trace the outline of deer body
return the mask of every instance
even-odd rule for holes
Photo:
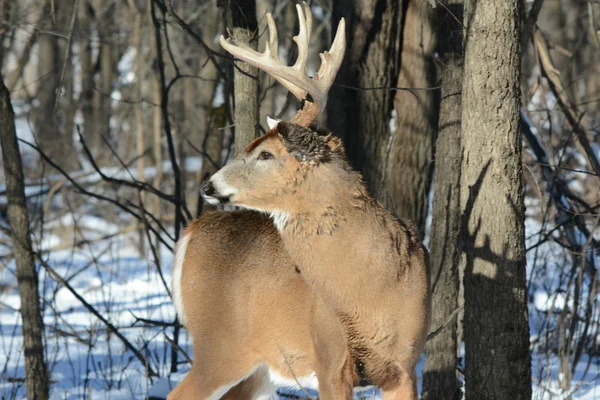
[[[245,151],[211,177],[201,188],[204,199],[211,204],[229,204],[271,215],[273,223],[255,213],[226,213],[205,215],[189,227],[176,251],[173,289],[179,315],[193,337],[195,362],[189,374],[168,399],[255,399],[273,390],[273,377],[281,377],[297,384],[299,377],[317,377],[320,398],[326,400],[351,400],[353,386],[366,381],[381,386],[385,400],[417,399],[416,365],[424,346],[429,326],[430,304],[427,253],[410,224],[396,219],[367,193],[361,176],[348,165],[341,140],[328,133],[308,128],[326,104],[327,92],[340,65],[345,47],[344,22],[340,22],[330,53],[321,54],[322,65],[313,79],[305,77],[311,22],[309,6],[304,3],[304,11],[298,6],[300,33],[294,38],[299,48],[298,61],[291,67],[282,65],[277,56],[277,37],[272,17],[268,14],[270,41],[264,53],[233,45],[221,37],[221,43],[231,54],[268,72],[303,102],[303,107],[290,122],[279,122],[265,135],[249,144]]]
[[[381,387],[387,399],[417,399],[415,368],[424,346],[429,325],[430,303],[427,253],[410,224],[398,220],[368,195],[360,175],[348,165],[340,139],[290,123],[281,122],[266,135],[254,141],[240,157],[214,174],[203,188],[205,198],[211,203],[226,203],[271,213],[285,249],[293,264],[301,270],[301,276],[340,323],[346,339],[348,352],[357,375]],[[357,383],[356,376],[340,384],[349,387]]]

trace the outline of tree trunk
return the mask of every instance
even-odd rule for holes
[[[465,370],[466,394],[468,398],[497,399],[531,399],[531,359],[530,355],[525,270],[524,212],[521,159],[521,140],[519,128],[520,85],[520,40],[521,0],[494,0],[486,2],[467,0],[465,10],[465,21],[467,32],[465,43],[465,65],[462,98],[462,141],[461,194],[463,255],[465,264],[465,337],[466,361]]]
[[[440,105],[439,128],[436,144],[434,191],[430,240],[430,252],[432,285],[432,330],[442,329],[435,337],[427,342],[425,350],[426,355],[423,376],[423,391],[422,396],[424,400],[453,400],[461,398],[456,375],[457,359],[457,333],[456,314],[448,320],[458,306],[458,267],[460,259],[460,219],[461,139],[461,95],[463,75],[463,56],[462,47],[463,33],[461,24],[463,13],[463,0],[451,0],[446,2],[445,7],[439,7],[440,19],[440,54],[442,67],[442,96]]]
[[[92,43],[93,19],[91,13],[91,8],[86,4],[82,4],[79,9],[78,22],[78,26],[81,33],[79,36],[79,41],[81,69],[81,82],[80,107],[83,119],[83,136],[88,147],[95,156],[98,161],[103,164],[104,158],[99,152],[101,139],[98,133],[98,126],[96,122],[96,114],[94,110],[95,99],[94,80],[96,69],[93,61],[92,50]]]
[[[10,225],[18,285],[21,302],[20,312],[22,316],[25,366],[25,382],[28,400],[47,400],[49,388],[47,368],[44,359],[43,343],[42,339],[44,327],[40,309],[40,298],[38,290],[38,279],[30,237],[29,224],[24,188],[24,179],[21,160],[14,123],[14,115],[8,90],[0,76],[0,141],[5,172],[8,221]]]
[[[201,182],[220,168],[221,164],[221,153],[223,146],[224,126],[228,124],[225,122],[217,124],[214,118],[215,111],[213,104],[220,76],[217,67],[206,52],[202,51],[200,55],[194,52],[190,54],[186,64],[192,67],[194,71],[199,71],[202,81],[191,79],[186,82],[184,89],[184,99],[187,115],[184,123],[185,131],[196,149],[190,149],[190,145],[186,147],[189,154],[198,155],[196,148],[202,151],[203,163],[201,168],[188,175],[188,180],[193,181],[189,188],[190,192],[188,197],[190,209],[198,213],[204,206],[204,210],[212,208],[209,204],[204,204],[199,192]],[[214,23],[208,24],[197,23],[196,29],[200,31],[203,37],[208,38],[216,37],[218,32],[222,31],[220,13],[214,6],[202,12]],[[185,12],[186,5],[181,3],[181,13]],[[198,0],[196,7],[202,7],[202,1]],[[210,161],[214,161],[216,165]]]
[[[38,142],[40,147],[49,157],[54,158],[61,153],[61,137],[57,115],[55,111],[56,95],[56,91],[59,85],[61,70],[61,59],[59,42],[59,38],[51,34],[41,33],[38,39],[38,54],[37,71],[39,80],[36,94],[37,106],[33,109],[32,117]],[[41,28],[47,30],[57,30],[49,16],[50,12],[50,8],[47,4],[43,12],[43,16],[40,20]],[[57,14],[61,12],[57,6]]]
[[[235,108],[234,112],[235,130],[234,155],[238,154],[255,138],[259,136],[259,90],[258,69],[244,62],[238,61],[234,70],[234,94]],[[232,25],[232,38],[237,43],[246,45],[256,51],[258,44],[258,25],[256,15],[256,5],[255,0],[231,0],[229,9],[231,13]]]
[[[153,61],[152,98],[154,104],[153,111],[153,130],[152,139],[153,159],[155,167],[155,174],[152,185],[160,190],[166,185],[163,182],[163,147],[162,145],[163,141],[162,136],[163,128],[162,97],[162,91],[163,89],[159,69],[156,65],[158,64],[158,60],[162,53],[162,43],[160,38],[161,32],[159,26],[153,26],[152,37],[152,57]],[[156,197],[151,207],[152,213],[159,221],[162,217],[162,208],[160,198]],[[154,5],[153,0],[148,0],[147,7],[147,12],[151,14],[149,20],[153,22],[153,9]]]
[[[114,34],[115,4],[111,2],[106,2],[103,0],[96,0],[97,31],[100,42],[98,58],[98,64],[97,87],[94,92],[95,134],[95,140],[98,146],[98,155],[102,163],[108,164],[112,158],[112,154],[105,143],[103,137],[107,140],[111,140],[111,132],[110,123],[112,111],[111,109],[113,81],[116,79],[116,69],[117,63],[115,38],[118,37]]]
[[[389,157],[386,163],[385,179],[381,189],[380,200],[387,204],[389,195],[391,202],[388,206],[398,216],[413,221],[418,229],[421,238],[424,236],[432,171],[434,143],[437,127],[439,96],[438,90],[426,90],[424,91],[397,91],[394,98],[395,120],[395,130],[390,143]],[[420,88],[427,88],[436,86],[436,70],[433,57],[437,44],[437,36],[435,26],[435,9],[425,0],[409,0],[404,19],[401,64],[397,83],[397,87]]]
[[[337,82],[358,88],[388,88],[396,85],[398,73],[397,56],[398,52],[402,6],[401,2],[392,0],[338,0],[333,3],[332,19],[336,25],[342,16],[347,20],[347,47],[345,59],[338,74]],[[328,107],[327,125],[331,130],[344,139],[349,156],[355,168],[362,172],[371,193],[376,194],[381,184],[386,160],[386,150],[390,135],[389,124],[392,109],[393,91],[387,90],[355,90],[337,86],[333,86]]]

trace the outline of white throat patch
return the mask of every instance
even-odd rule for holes
[[[273,211],[269,213],[271,214],[270,215],[273,220],[274,224],[279,232],[282,232],[285,228],[288,222],[288,220],[290,216],[287,212],[281,211]]]

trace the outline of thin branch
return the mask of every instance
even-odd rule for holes
[[[162,49],[162,41],[160,23],[156,15],[155,6],[156,1],[151,2],[151,18],[155,28],[154,32],[157,45],[157,60],[161,89],[161,109],[163,116],[163,126],[167,139],[168,149],[174,177],[175,190],[174,195],[176,201],[175,206],[175,239],[177,240],[179,237],[180,230],[184,220],[182,213],[182,207],[185,203],[184,193],[182,189],[181,175],[178,164],[175,149],[170,123],[168,108],[169,94],[166,83],[165,68]]]
[[[139,215],[123,204],[116,200],[103,195],[91,192],[87,190],[76,181],[65,171],[48,157],[43,151],[33,144],[19,138],[19,141],[36,150],[42,159],[53,167],[69,181],[73,186],[77,190],[81,193],[90,197],[107,202],[116,206],[128,214],[141,221],[143,220],[143,217]],[[165,241],[156,229],[151,226],[149,228],[163,245],[169,249],[169,251],[173,251],[173,247]],[[168,235],[168,232],[163,228],[160,229]]]
[[[443,324],[438,328],[427,335],[426,341],[429,341],[433,339],[445,329],[450,323],[454,321],[457,315],[464,307],[465,306],[459,306],[451,313]]]
[[[62,93],[62,89],[64,84],[64,80],[67,68],[68,68],[71,49],[71,45],[76,15],[79,3],[79,0],[75,0],[72,13],[70,25],[69,32],[67,36],[67,41],[65,53],[65,59],[59,83],[57,90],[55,102],[54,107],[54,111],[56,111],[60,97]]]
[[[227,76],[226,72],[222,69],[219,63],[217,62],[216,57],[226,58],[230,58],[219,53],[211,49],[202,39],[198,34],[193,31],[190,27],[175,11],[172,4],[172,0],[167,0],[167,4],[168,12],[175,20],[182,30],[187,34],[206,51],[207,55],[217,70],[223,78],[226,78]]]
[[[175,204],[175,200],[173,196],[164,193],[153,186],[145,182],[141,182],[137,180],[129,181],[110,177],[104,174],[95,161],[95,160],[89,149],[81,132],[79,124],[77,127],[77,132],[85,154],[92,167],[100,176],[103,180],[109,183],[116,184],[133,188],[151,193],[164,200]]]
[[[550,55],[548,42],[539,29],[535,28],[533,33],[534,37],[534,42],[538,57],[539,63],[543,76],[547,78],[549,86],[566,118],[573,130],[584,152],[587,156],[590,165],[596,174],[600,175],[600,161],[592,149],[586,133],[579,123],[580,117],[576,107],[571,104],[564,90],[560,77],[560,73],[554,66]]]
[[[76,298],[81,302],[81,304],[97,318],[106,325],[107,328],[117,336],[130,351],[141,361],[143,365],[147,366],[150,377],[157,377],[158,375],[150,365],[145,356],[123,336],[115,326],[107,320],[90,304],[66,281],[60,276],[37,252],[35,255],[37,259],[50,275],[55,280],[66,288]]]

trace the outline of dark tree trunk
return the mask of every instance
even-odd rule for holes
[[[397,215],[415,222],[422,236],[424,232],[431,177],[431,163],[438,111],[438,93],[434,91],[409,92],[389,90],[397,86],[408,87],[435,87],[435,71],[433,60],[436,38],[433,32],[433,10],[428,3],[414,0],[397,1],[385,0],[337,0],[333,6],[333,21],[337,22],[342,17],[346,17],[348,45],[345,58],[337,79],[338,83],[360,89],[335,86],[331,89],[327,122],[328,127],[345,140],[349,157],[355,167],[363,173],[370,192]],[[396,110],[396,124],[394,135],[390,130],[390,120],[393,106]]]
[[[40,308],[40,297],[38,291],[38,278],[30,238],[29,223],[24,190],[24,179],[21,160],[14,123],[14,114],[10,100],[10,95],[1,77],[0,80],[0,139],[6,184],[7,210],[8,221],[10,225],[18,285],[21,302],[20,312],[22,316],[27,399],[47,400],[49,388],[47,368],[44,359],[43,343],[42,338],[44,328]]]
[[[258,69],[244,62],[238,61],[234,70],[234,94],[235,108],[234,112],[235,132],[234,155],[240,152],[255,138],[259,136],[259,90]],[[230,0],[229,9],[231,13],[232,29],[232,37],[236,43],[243,43],[256,51],[258,44],[258,26],[256,14],[256,0]]]
[[[333,3],[332,19],[336,25],[342,16],[346,19],[347,45],[346,54],[337,79],[338,83],[360,88],[387,88],[396,86],[398,74],[398,51],[402,10],[402,2],[393,0],[338,0]],[[344,139],[349,157],[356,168],[363,173],[371,194],[377,195],[381,186],[386,160],[386,150],[390,134],[389,123],[394,92],[389,90],[354,90],[334,85],[331,91],[328,107],[327,125],[331,130]]]
[[[37,66],[39,82],[36,96],[37,104],[32,113],[37,138],[41,149],[67,171],[75,169],[79,164],[75,153],[73,141],[73,121],[74,112],[69,84],[73,74],[71,66],[72,58],[66,56],[67,48],[70,44],[65,39],[49,33],[40,33],[38,41],[38,59]],[[71,20],[73,13],[74,3],[70,2],[55,3],[55,23],[50,16],[50,6],[46,3],[40,23],[43,29],[59,32],[65,36],[69,34]],[[61,83],[61,76],[64,70],[64,81]],[[57,98],[59,91],[61,96]],[[66,153],[69,157],[63,157]]]
[[[432,329],[442,329],[434,338],[427,342],[425,350],[426,355],[423,376],[423,400],[453,400],[461,398],[456,375],[457,359],[457,333],[456,314],[449,320],[458,306],[458,267],[460,259],[460,211],[461,131],[461,95],[463,75],[463,54],[462,47],[463,33],[461,23],[463,15],[463,0],[452,0],[446,2],[445,7],[438,7],[441,25],[440,38],[441,77],[442,95],[440,107],[439,128],[436,144],[434,191],[430,240],[432,303]]]
[[[39,80],[36,95],[37,105],[33,110],[32,117],[37,139],[42,151],[54,159],[60,153],[61,147],[61,136],[58,118],[55,108],[57,96],[56,92],[59,86],[61,71],[61,60],[59,38],[51,34],[41,33],[38,39],[38,54],[37,71]],[[43,11],[44,16],[40,20],[41,28],[50,31],[59,29],[54,25],[50,16],[50,7],[48,3]],[[61,11],[57,8],[57,14]]]
[[[521,0],[495,0],[487,1],[467,0],[465,4],[465,65],[462,98],[462,142],[461,194],[463,255],[465,264],[465,376],[467,397],[479,399],[531,399],[531,359],[530,355],[525,272],[524,212],[521,158],[521,140],[519,128],[520,86],[520,40]]]
[[[11,26],[14,24],[13,17],[15,13],[16,6],[16,2],[9,0],[0,0],[0,13],[2,20],[0,23],[0,67],[3,67],[6,56],[11,49],[11,43],[5,43],[5,38],[9,37],[13,34],[13,30]]]
[[[94,105],[95,90],[94,89],[94,77],[96,73],[96,69],[92,54],[92,37],[94,19],[91,14],[91,7],[84,3],[80,7],[78,11],[79,45],[80,50],[81,74],[81,81],[80,108],[83,119],[83,134],[86,144],[98,160],[103,164],[104,158],[98,152],[101,143],[101,139],[97,131],[97,125],[95,120]]]
[[[385,178],[379,198],[398,216],[414,222],[421,238],[424,236],[433,167],[433,155],[439,107],[439,90],[416,90],[414,91],[397,91],[394,98],[395,120],[395,131],[390,143],[389,157],[386,164]],[[397,87],[420,88],[436,87],[436,70],[434,62],[434,54],[437,44],[437,27],[435,23],[435,9],[425,0],[409,0],[404,19],[401,59],[400,69],[397,83]]]

